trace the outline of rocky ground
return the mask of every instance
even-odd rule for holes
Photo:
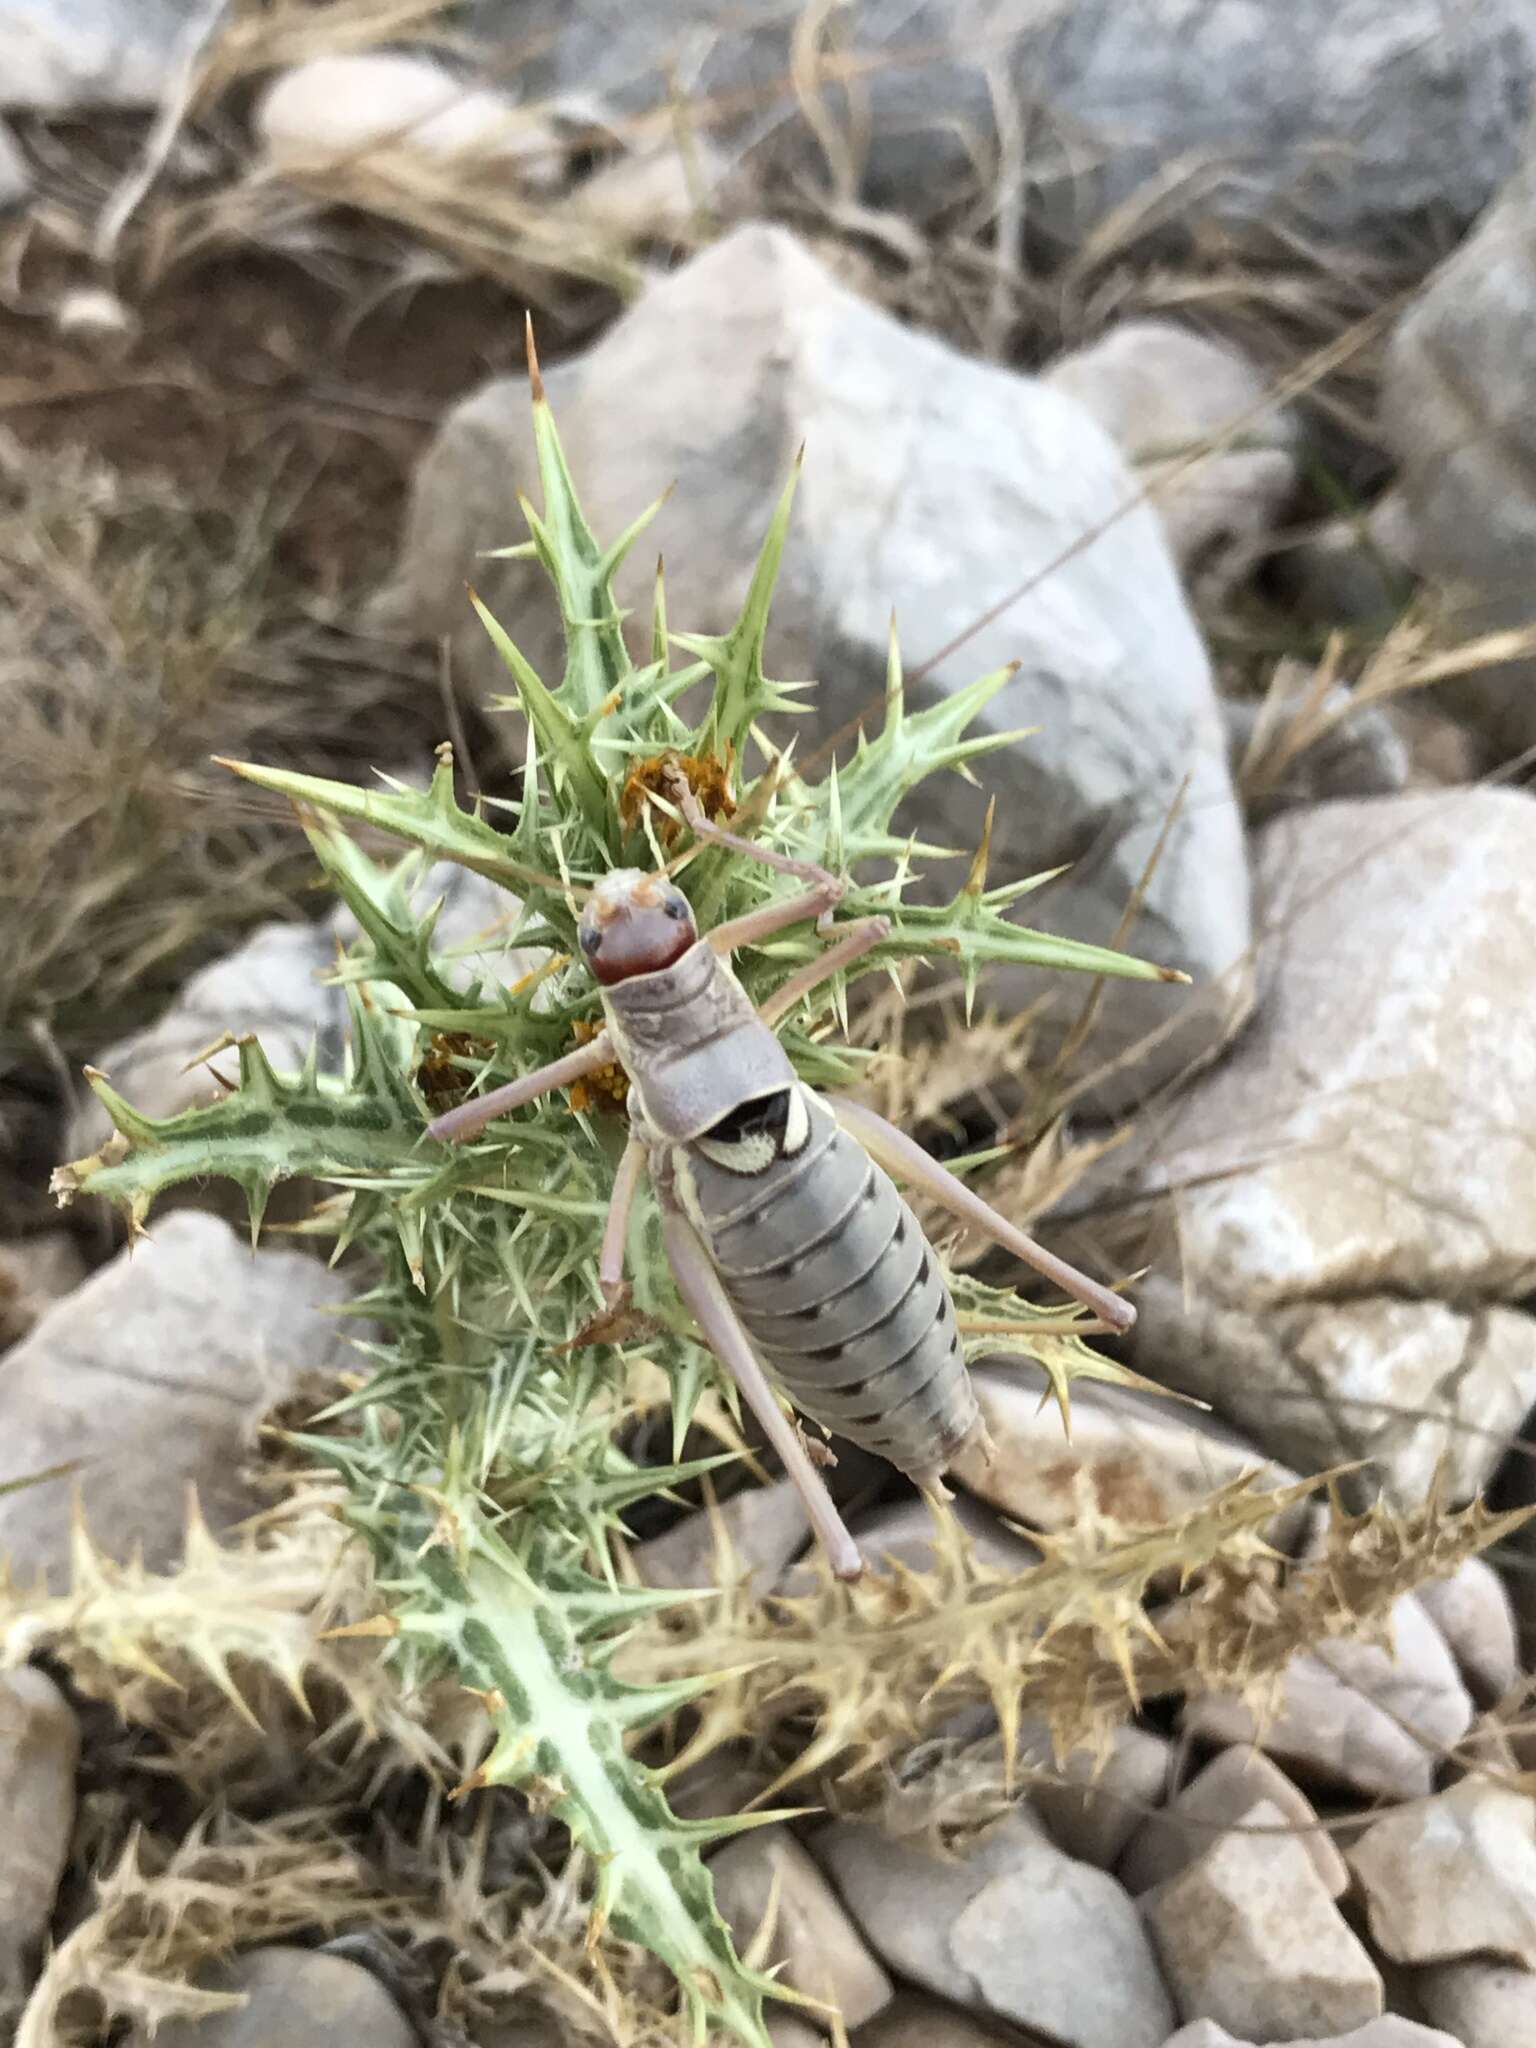
[[[722,1911],[862,2048],[1513,2048],[1536,2039],[1536,1803],[1528,1789],[1533,1554],[1512,1517],[1478,1556],[1480,1517],[1530,1506],[1536,1379],[1536,796],[1536,514],[1531,421],[1536,15],[1523,1],[1243,0],[873,0],[845,9],[662,0],[444,7],[431,0],[274,0],[200,12],[186,0],[0,0],[0,945],[0,1783],[0,2038],[238,2048],[368,2038],[403,2048],[656,2048],[681,2036],[629,1962],[585,1953],[557,1845],[513,1799],[444,1803],[458,1753],[449,1709],[398,1699],[324,1644],[344,1564],[263,1422],[305,1417],[361,1366],[338,1310],[362,1283],[271,1231],[253,1256],[214,1189],[194,1188],[129,1257],[103,1215],[51,1210],[47,1170],[107,1138],[83,1060],[154,1116],[206,1100],[223,1033],[255,1030],[278,1069],[342,1043],[335,938],[278,814],[227,796],[209,753],[418,777],[445,733],[491,795],[511,772],[495,656],[462,599],[469,578],[546,673],[560,622],[525,561],[484,557],[518,535],[518,492],[535,488],[520,319],[532,307],[567,456],[600,533],[675,485],[654,529],[675,617],[725,629],[797,447],[807,454],[770,648],[774,673],[819,679],[802,751],[833,757],[881,702],[892,604],[918,695],[1019,662],[987,718],[1032,732],[991,763],[993,879],[1064,868],[1029,900],[1030,922],[1183,968],[1192,987],[999,979],[970,1027],[945,988],[914,1003],[888,1099],[935,1146],[1011,1145],[991,1196],[1092,1269],[1141,1273],[1131,1365],[1162,1390],[1079,1386],[1070,1438],[1017,1361],[976,1374],[996,1459],[957,1468],[957,1526],[1004,1581],[1107,1530],[1166,1530],[1245,1479],[1280,1493],[1248,1579],[1148,1574],[1146,1631],[1178,1649],[1218,1598],[1261,1635],[1286,1582],[1317,1589],[1282,1669],[1258,1692],[1201,1666],[1075,1750],[1024,1699],[1013,1784],[995,1715],[955,1716],[861,1793],[802,1778],[799,1816],[739,1837],[712,1859]],[[650,1585],[814,1600],[799,1505],[773,1470],[636,1514],[635,1572]],[[930,1511],[883,1468],[846,1457],[838,1484],[867,1555],[942,1585]],[[786,1768],[777,1719],[683,1777],[681,1812],[736,1813]],[[496,956],[497,892],[456,881],[434,943]],[[974,845],[987,795],[956,780],[910,828]],[[250,1676],[262,1659],[314,1677],[313,1724]],[[775,2048],[815,2048],[832,2021],[783,2009]]]

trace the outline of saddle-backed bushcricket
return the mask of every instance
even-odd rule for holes
[[[776,1400],[764,1362],[805,1415],[882,1456],[931,1491],[961,1447],[984,1436],[949,1290],[938,1260],[891,1176],[903,1179],[1067,1291],[1118,1332],[1134,1323],[1132,1306],[1025,1235],[884,1118],[849,1099],[821,1097],[800,1081],[774,1029],[812,989],[872,950],[890,931],[884,917],[864,918],[835,934],[832,919],[847,886],[828,870],[760,846],[709,821],[674,763],[665,784],[696,840],[729,847],[808,883],[803,894],[740,916],[700,935],[687,899],[666,874],[616,869],[594,886],[582,910],[578,942],[601,991],[606,1026],[580,1049],[434,1119],[426,1128],[436,1140],[468,1140],[495,1119],[616,1060],[630,1077],[631,1134],[617,1173],[597,1277],[610,1307],[623,1298],[626,1237],[642,1169],[648,1171],[660,1207],[666,1250],[678,1291],[707,1344],[731,1374],[800,1492],[812,1526],[840,1577],[857,1577],[863,1562],[799,1434]],[[761,1009],[754,1008],[727,964],[733,951],[813,918],[828,950],[789,977]]]

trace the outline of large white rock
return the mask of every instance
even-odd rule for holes
[[[1518,1026],[1516,991],[1536,984],[1536,800],[1522,792],[1476,789],[1317,807],[1278,818],[1257,836],[1259,1014],[1239,1045],[1160,1116],[1142,1184],[1154,1271],[1141,1289],[1137,1361],[1156,1378],[1204,1397],[1266,1450],[1304,1472],[1362,1457],[1399,1500],[1420,1500],[1443,1457],[1451,1496],[1463,1500],[1486,1482],[1536,1398],[1536,1321],[1516,1306],[1536,1285],[1536,1174],[1530,1169],[1529,1114],[1536,1091],[1536,1036]]]
[[[895,1973],[957,2004],[1043,2034],[1064,2048],[1160,2048],[1175,2021],[1136,1908],[1112,1878],[1064,1855],[1027,1811],[1017,1810],[992,1828],[956,1863],[857,1823],[837,1822],[819,1831],[810,1843],[875,1950]]]
[[[768,2011],[766,2030],[770,2048],[823,2048],[826,2037],[814,2027],[786,2008]],[[521,2048],[521,2044],[509,2041],[505,2048]],[[561,2044],[551,2042],[551,2048],[561,2048]]]
[[[536,176],[552,167],[558,156],[558,140],[545,116],[520,108],[509,96],[460,75],[428,55],[375,50],[324,55],[281,74],[265,89],[252,117],[255,133],[276,169],[314,171],[336,160],[357,160],[377,151],[443,163],[465,160],[528,166]]]
[[[1394,1961],[1417,1965],[1488,1956],[1536,1970],[1536,1800],[1474,1776],[1431,1799],[1407,1806],[1376,1821],[1347,1851],[1347,1858],[1364,1894],[1373,1942]]]
[[[1157,171],[1173,173],[1174,194],[1163,203],[1176,219],[1295,224],[1360,248],[1362,236],[1430,209],[1468,220],[1514,162],[1529,97],[1536,30],[1518,0],[1483,0],[1462,9],[1440,0],[1289,0],[1285,6],[1252,5],[1248,0],[1150,0],[1129,10],[1118,0],[1078,0],[1055,16],[1043,102],[1101,146],[1104,168],[1086,178],[1089,217],[1136,194]]]
[[[1338,1912],[1307,1848],[1284,1831],[1288,1817],[1269,1802],[1261,1802],[1245,1817],[1251,1827],[1275,1833],[1228,1833],[1180,1873],[1144,1897],[1143,1908],[1176,2001],[1187,2019],[1207,2018],[1266,2042],[1292,2041],[1361,2025],[1382,2013],[1383,1983],[1370,1957]]]
[[[770,2010],[767,2019],[767,2036],[772,2048],[823,2048],[825,2037],[816,2028],[786,2009]],[[519,2048],[519,2044],[509,2042],[506,2048]],[[558,2044],[552,2044],[552,2048],[558,2048]]]
[[[213,19],[214,8],[195,0],[0,0],[0,107],[31,108],[52,113],[93,106],[133,107],[154,105],[166,91],[187,40]]]
[[[1078,404],[1034,381],[962,356],[847,292],[787,231],[751,224],[730,234],[653,289],[589,351],[546,379],[572,473],[595,532],[613,536],[672,483],[673,494],[618,578],[636,633],[645,631],[656,553],[666,558],[669,615],[676,626],[715,632],[732,623],[798,444],[808,451],[767,647],[770,673],[819,678],[810,717],[795,721],[804,754],[860,716],[879,721],[892,604],[913,669],[974,626],[963,647],[938,661],[915,696],[946,692],[1013,659],[1023,667],[983,716],[993,731],[1038,726],[1035,736],[981,766],[981,782],[1000,796],[991,871],[1006,877],[1072,861],[1067,877],[1028,899],[1030,920],[1087,940],[1110,941],[1186,775],[1193,778],[1131,938],[1134,950],[1208,980],[1233,966],[1248,937],[1246,862],[1208,663],[1155,514],[1144,504],[1097,531],[1135,492],[1134,480],[1104,431]],[[537,565],[479,557],[521,534],[516,492],[536,489],[526,383],[511,377],[495,381],[451,414],[419,469],[394,583],[377,606],[376,623],[455,639],[455,670],[478,695],[505,689],[505,674],[463,595],[469,575],[541,672],[560,673],[562,641],[553,595]],[[1107,1057],[1185,1011],[1186,1023],[1142,1059],[1141,1080],[1164,1074],[1221,1031],[1237,997],[1228,989],[1182,998],[1161,984],[1115,982],[1107,995],[1095,1048]],[[951,846],[975,843],[985,795],[950,775],[925,786],[897,819]],[[1006,1002],[1026,999],[1062,980],[1018,973],[993,983]]]
[[[1451,587],[1456,604],[1455,628],[1463,635],[1536,625],[1536,434],[1528,399],[1536,364],[1536,165],[1535,159],[1522,168],[1470,238],[1461,244],[1400,319],[1387,353],[1382,390],[1382,428],[1400,464],[1398,511],[1409,558],[1421,573]],[[1475,723],[1493,760],[1519,753],[1536,741],[1536,657],[1528,655],[1436,687]]]
[[[1283,1761],[1300,1777],[1327,1785],[1345,1785],[1367,1795],[1407,1800],[1428,1797],[1438,1762],[1469,1732],[1474,1710],[1446,1644],[1417,1601],[1408,1594],[1391,1611],[1390,1648],[1348,1637],[1322,1641],[1294,1656],[1283,1673],[1273,1711],[1262,1716],[1236,1696],[1215,1693],[1193,1696],[1182,1709],[1181,1728],[1194,1738],[1226,1744],[1253,1744]]]
[[[6,1357],[0,1383],[0,1478],[21,1477],[78,1459],[79,1475],[0,1496],[0,1554],[23,1580],[41,1572],[57,1585],[68,1583],[72,1489],[78,1483],[92,1537],[108,1555],[123,1559],[137,1544],[151,1567],[165,1567],[180,1550],[190,1485],[195,1485],[206,1521],[217,1531],[253,1512],[260,1502],[240,1476],[261,1419],[278,1401],[334,1372],[348,1353],[345,1325],[331,1311],[347,1297],[349,1283],[314,1259],[285,1249],[255,1251],[217,1218],[185,1210],[163,1215],[133,1252],[124,1252],[46,1314]]]

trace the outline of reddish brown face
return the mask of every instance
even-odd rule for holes
[[[582,951],[596,979],[607,986],[670,966],[697,942],[697,929],[687,900],[666,878],[632,869],[612,872],[594,889],[581,918],[579,935]]]

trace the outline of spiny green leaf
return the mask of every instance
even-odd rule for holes
[[[588,740],[555,695],[548,691],[513,641],[473,591],[470,599],[488,634],[516,683],[518,698],[556,775],[566,775],[590,828],[601,844],[608,835],[612,810],[605,785],[593,757]]]
[[[700,656],[716,677],[716,690],[697,742],[720,754],[728,747],[739,756],[744,752],[752,725],[768,712],[801,712],[809,707],[796,703],[795,696],[813,685],[770,682],[763,669],[763,654],[772,595],[780,567],[804,451],[798,454],[767,531],[741,612],[727,635],[671,634],[672,642]]]

